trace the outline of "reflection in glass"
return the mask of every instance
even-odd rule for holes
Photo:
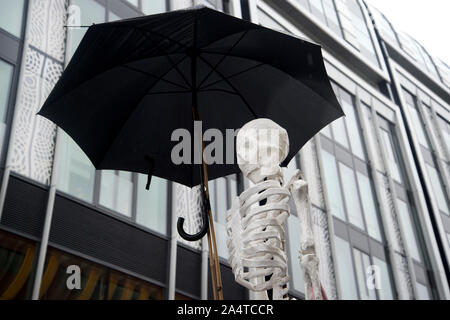
[[[40,299],[45,300],[162,300],[162,288],[158,286],[137,278],[122,273],[79,257],[57,250],[53,248],[49,248],[46,259],[40,294]],[[81,289],[68,290],[67,285],[67,270],[70,265],[75,265],[80,268],[81,278]]]
[[[0,230],[0,300],[10,300],[14,299],[18,300],[22,300],[30,298],[28,295],[32,285],[33,275],[35,271],[33,262],[36,254],[36,246],[34,242],[12,234]]]
[[[167,234],[167,207],[168,203],[167,196],[168,183],[167,180],[156,177],[152,177],[151,182],[150,189],[146,190],[145,188],[147,180],[147,176],[138,173],[136,212],[136,222],[148,228],[156,231],[162,234]]]
[[[353,170],[344,164],[339,162],[339,168],[341,175],[342,180],[342,184],[347,211],[349,221],[356,226],[364,230],[365,229],[362,215],[361,208],[358,196],[358,190]]]
[[[348,300],[354,300],[358,298],[354,275],[350,246],[348,242],[336,236],[335,237],[335,245],[337,265],[337,274],[339,282],[340,290],[340,298]]]

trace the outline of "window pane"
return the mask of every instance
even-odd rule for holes
[[[285,28],[274,19],[263,11],[262,10],[258,10],[258,14],[259,24],[260,24],[268,28],[275,29],[273,30],[287,31]]]
[[[393,298],[393,293],[391,280],[387,264],[383,261],[375,257],[373,257],[373,261],[375,265],[379,268],[379,272],[380,286],[378,290],[379,298],[382,300],[392,300]]]
[[[354,275],[350,246],[347,241],[335,236],[335,244],[337,264],[337,274],[340,286],[340,295],[342,299],[353,300],[358,298],[357,293]]]
[[[101,177],[100,196],[99,203],[104,206],[110,209],[121,213],[131,218],[132,210],[132,191],[133,189],[132,174],[128,172],[123,172],[108,170],[102,170]]]
[[[432,187],[435,199],[436,199],[439,209],[445,213],[448,214],[450,213],[445,193],[442,183],[441,178],[440,178],[436,169],[427,163],[426,164],[427,170]]]
[[[311,13],[324,23],[326,22],[321,0],[309,0],[310,3]]]
[[[362,215],[361,210],[360,204],[358,196],[358,189],[356,185],[355,176],[353,170],[347,166],[339,162],[339,168],[341,175],[345,201],[346,205],[349,222],[360,228],[364,230],[364,223]]]
[[[138,7],[138,0],[125,0],[128,2],[133,5],[133,6]]]
[[[347,137],[347,131],[345,125],[344,118],[340,118],[336,120],[331,124],[334,137],[335,140],[342,145],[348,149],[349,145]]]
[[[383,141],[384,148],[388,162],[388,165],[391,172],[392,178],[398,182],[402,182],[400,171],[398,165],[397,160],[394,154],[395,150],[389,133],[381,128],[380,133],[381,131],[381,137]]]
[[[324,10],[326,16],[327,24],[330,28],[340,36],[342,37],[342,33],[338,19],[336,9],[334,5],[333,0],[323,0],[323,4]]]
[[[400,221],[405,238],[405,241],[407,245],[409,253],[414,259],[420,261],[419,248],[416,240],[415,233],[411,219],[410,212],[407,203],[401,200],[397,199],[397,204],[399,212],[398,216]]]
[[[119,20],[121,20],[121,17],[120,17],[114,13],[110,11],[108,13],[108,21],[111,22]]]
[[[0,3],[1,10],[0,11],[0,28],[2,28],[8,32],[19,38],[21,37],[22,23],[23,19],[24,5],[24,0],[1,0]]]
[[[208,187],[210,202],[210,206],[212,211],[213,217],[217,211],[216,208],[216,181],[218,180],[211,180],[213,181],[208,181]]]
[[[439,116],[438,117],[438,121],[440,125],[443,136],[444,141],[447,146],[448,150],[450,150],[450,123],[449,123],[444,119]]]
[[[80,18],[78,22],[83,26],[89,26],[94,23],[98,23],[105,22],[105,14],[106,12],[104,7],[95,1],[89,0],[73,0],[72,5],[78,6],[79,10]],[[72,56],[82,39],[88,28],[70,28],[70,56]]]
[[[14,67],[8,63],[0,59],[0,120],[2,123],[6,121],[6,116],[9,98],[13,74]]]
[[[357,249],[353,249],[354,255],[356,272],[357,276],[358,284],[360,295],[360,299],[365,300],[376,300],[376,294],[374,289],[370,289],[367,285],[367,268],[371,265],[369,256]]]
[[[164,12],[167,10],[166,5],[166,0],[142,0],[142,11],[146,14],[154,14]]]
[[[223,224],[219,223],[215,223],[214,225],[216,234],[216,238],[218,251],[219,256],[225,259],[229,259],[229,254],[228,249],[226,244],[227,242],[227,235],[226,226]]]
[[[430,300],[430,296],[428,290],[426,286],[417,282],[416,283],[417,299],[420,300]]]
[[[365,17],[359,4],[356,0],[346,0],[349,10],[351,22],[352,22],[361,53],[368,58],[375,64],[379,67],[379,63],[375,51],[374,47],[365,18]]]
[[[299,252],[300,248],[300,226],[298,218],[294,215],[290,215],[287,222],[288,232],[288,245],[289,249],[288,256],[288,265],[290,272],[291,280],[291,284],[293,288],[301,292],[304,292],[304,282],[302,273],[298,257]]]
[[[329,125],[325,127],[319,132],[323,134],[330,139],[332,139],[331,132],[331,126]]]
[[[284,183],[288,182],[291,179],[295,172],[298,168],[297,161],[296,157],[295,157],[289,162],[287,167],[282,167],[282,168]]]
[[[61,141],[58,146],[59,147],[60,157],[58,163],[58,175],[57,188],[62,191],[82,200],[89,202],[93,202],[93,194],[95,178],[95,169],[85,154],[80,148],[68,135],[61,131],[60,137]]]
[[[227,189],[226,178],[219,178],[217,179],[216,180],[216,197],[215,201],[216,205],[216,212],[213,212],[213,214],[216,218],[216,221],[224,225],[226,224],[227,199]]]
[[[229,199],[231,200],[227,207],[227,210],[231,209],[232,203],[237,196],[238,194],[238,190],[237,175],[235,174],[229,177],[228,176],[229,190],[230,194]]]
[[[364,211],[365,219],[369,235],[374,238],[380,241],[382,240],[381,237],[379,222],[378,217],[378,213],[376,207],[373,189],[369,177],[357,171],[357,176],[359,188],[359,192],[361,199],[362,204]]]
[[[151,182],[150,189],[146,191],[145,187],[147,180],[147,176],[142,174],[138,174],[137,192],[136,215],[136,222],[146,227],[166,235],[167,227],[167,190],[168,184],[167,180],[156,177],[152,177]]]
[[[0,59],[0,150],[2,150],[2,146],[5,132],[6,128],[6,118],[11,88],[12,79],[14,70],[13,66],[7,63]]]
[[[37,250],[35,241],[20,237],[11,233],[0,230],[0,294],[1,300],[22,300],[29,299],[30,289],[33,284],[33,275],[36,269],[34,261],[36,256],[38,255],[39,249]]]
[[[413,130],[416,134],[420,144],[424,147],[430,149],[429,145],[428,140],[426,136],[425,130],[423,126],[423,124],[418,111],[415,107],[410,107],[409,109],[411,113],[411,116],[414,128]]]
[[[345,221],[345,216],[342,198],[341,194],[341,190],[338,177],[336,164],[335,157],[329,153],[322,149],[322,155],[324,171],[324,178],[330,206],[330,210],[333,215]]]
[[[351,96],[341,91],[341,104],[343,108],[344,112],[346,116],[345,119],[349,133],[351,137],[350,142],[353,154],[357,156],[362,159],[365,159],[364,149],[363,148],[362,139],[358,123],[357,116],[353,104],[350,103],[351,99]],[[347,98],[343,98],[346,94]]]

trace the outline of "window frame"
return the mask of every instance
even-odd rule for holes
[[[0,144],[2,147],[0,151],[0,165],[4,167],[6,164],[6,152],[11,142],[12,124],[19,85],[19,80],[23,61],[24,42],[26,27],[28,22],[27,20],[30,3],[30,0],[25,0],[24,3],[21,31],[21,37],[19,38],[0,28],[0,59],[13,66],[13,71],[12,78],[10,82],[9,94],[5,112],[5,126],[6,124],[5,132],[2,143]]]

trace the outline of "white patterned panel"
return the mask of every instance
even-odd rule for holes
[[[316,249],[316,254],[319,259],[319,277],[322,285],[329,299],[332,300],[337,299],[337,292],[334,266],[332,258],[332,252],[330,240],[330,231],[328,227],[328,218],[326,212],[314,206],[311,206],[311,211],[312,225]]]
[[[381,195],[380,204],[384,210],[381,210],[382,214],[388,215],[385,218],[387,223],[385,231],[386,232],[386,236],[391,245],[392,249],[398,252],[404,253],[404,248],[402,239],[399,227],[398,219],[396,213],[394,205],[394,200],[391,193],[388,178],[380,172],[377,172],[377,176],[376,178],[378,183],[381,188]]]
[[[49,184],[50,180],[53,159],[55,142],[56,126],[42,117],[36,115],[42,105],[63,72],[63,65],[65,45],[65,36],[66,32],[64,28],[66,17],[67,0],[35,0],[30,2],[29,15],[24,52],[25,58],[21,73],[19,93],[14,115],[15,119],[11,142],[12,146],[8,164],[13,171],[45,184]]]
[[[184,226],[184,230],[189,234],[193,234],[197,233],[200,228],[202,224],[200,212],[201,208],[201,196],[200,187],[189,188],[180,184],[175,183],[175,193],[176,205],[175,205],[177,216],[185,218]],[[178,240],[183,243],[188,245],[196,249],[201,249],[201,241],[190,242],[183,239],[178,235]]]
[[[410,277],[407,260],[404,256],[398,253],[395,253],[395,261],[392,266],[397,269],[398,279],[398,284],[397,288],[398,292],[400,298],[410,300],[414,299],[414,295],[412,285],[413,285]]]
[[[64,61],[65,49],[65,32],[64,26],[66,25],[67,13],[66,13],[68,2],[67,0],[55,0],[51,1],[47,0],[32,0],[32,18],[27,36],[30,45],[46,53],[62,63]]]
[[[312,138],[308,143],[303,146],[300,152],[301,164],[301,168],[305,177],[305,178],[308,183],[310,200],[312,204],[325,210],[325,203],[322,186],[317,153],[316,150],[315,142]]]

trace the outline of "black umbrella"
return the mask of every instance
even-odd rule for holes
[[[283,165],[287,164],[303,145],[323,127],[343,115],[328,79],[319,45],[242,20],[205,7],[189,9],[90,26],[69,64],[39,113],[57,124],[77,142],[97,169],[111,169],[131,171],[157,176],[192,187],[201,183],[205,201],[204,226],[197,235],[187,235],[179,224],[180,235],[189,240],[197,240],[207,233],[208,225],[209,197],[207,193],[207,180],[239,172],[238,164],[214,164],[206,166],[201,164],[175,164],[171,159],[171,151],[178,141],[171,141],[172,132],[182,127],[194,135],[193,122],[201,118],[204,131],[210,128],[218,129],[225,134],[226,129],[236,129],[254,118],[270,118],[288,131],[290,142],[290,151]]]

